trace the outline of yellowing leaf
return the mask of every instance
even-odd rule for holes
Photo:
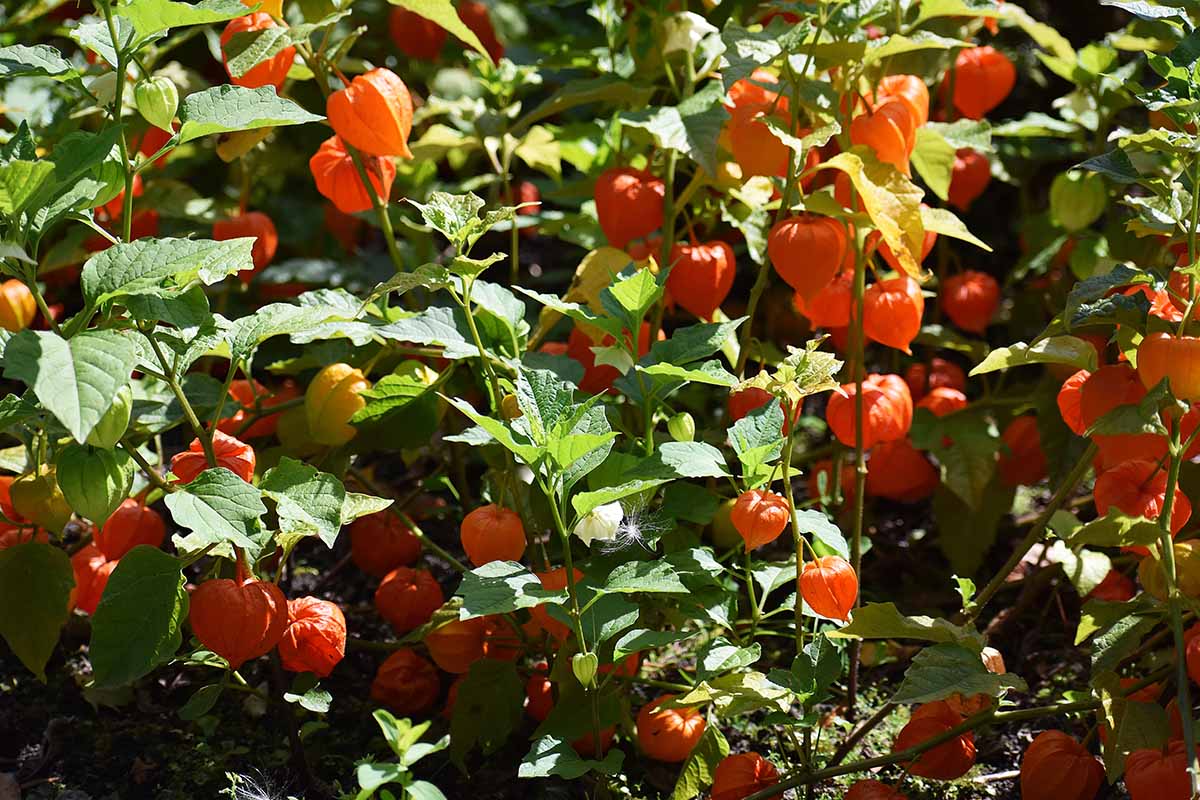
[[[219,137],[216,149],[218,156],[227,163],[237,160],[250,151],[273,132],[273,127],[262,128],[228,133]]]
[[[491,61],[491,57],[475,33],[460,18],[451,0],[389,0],[390,4],[402,7],[434,22],[486,57]]]
[[[628,266],[632,259],[625,251],[604,245],[588,253],[579,264],[569,287],[562,299],[568,302],[587,305],[597,315],[606,314],[600,301],[600,293],[611,284],[614,277]],[[545,306],[539,317],[538,328],[531,338],[531,342],[539,342],[544,336],[562,317],[561,313]],[[586,330],[594,341],[599,342],[603,336],[603,332],[589,325],[577,323]]]
[[[919,280],[927,275],[919,264],[924,235],[920,202],[924,192],[892,166],[880,163],[865,147],[858,147],[838,155],[821,165],[822,169],[834,168],[845,172],[851,180],[865,210],[906,273]]]

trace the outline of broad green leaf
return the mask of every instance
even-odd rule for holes
[[[1056,541],[1046,551],[1046,556],[1049,561],[1059,564],[1081,598],[1085,597],[1102,582],[1109,573],[1112,567],[1111,559],[1104,553],[1082,549],[1077,553],[1060,541]]]
[[[459,398],[450,398],[443,395],[444,399],[479,426],[485,430],[499,443],[519,457],[526,465],[535,465],[544,453],[543,448],[536,446],[526,437],[500,421],[477,412],[470,403]]]
[[[135,295],[169,296],[181,294],[196,282],[211,285],[236,272],[253,268],[252,251],[254,240],[251,236],[221,241],[198,239],[150,238],[114,245],[90,258],[83,266],[80,283],[85,298],[93,308],[119,297]]]
[[[453,714],[450,725],[450,741],[449,754],[452,760],[461,765],[469,752],[478,747],[484,756],[492,755],[504,744],[521,720],[525,696],[524,685],[513,662],[493,659],[481,659],[471,664],[469,671],[458,687]]]
[[[490,60],[490,55],[473,30],[462,21],[451,0],[387,0],[391,4],[404,8],[432,21]]]
[[[154,34],[178,27],[224,22],[246,14],[246,7],[238,0],[201,0],[197,3],[179,2],[175,0],[135,0],[120,7],[119,15],[129,20],[140,38],[144,39]]]
[[[653,593],[684,594],[688,592],[688,587],[681,582],[679,570],[673,565],[665,561],[630,561],[615,568],[609,575],[601,589],[604,593]]]
[[[519,563],[508,561],[494,561],[464,573],[456,594],[462,598],[462,605],[459,611],[460,619],[464,619],[512,612],[522,608],[530,608],[544,604],[562,604],[568,599],[565,591],[552,591],[544,589],[539,578]]]
[[[267,471],[263,476],[259,489],[263,495],[275,501],[280,533],[308,536],[317,535],[328,547],[332,548],[341,529],[346,492],[341,482],[336,477],[295,459],[284,457],[277,466]]]
[[[671,796],[671,800],[691,800],[702,795],[705,790],[712,786],[717,766],[729,754],[730,748],[718,725],[709,725],[706,729],[688,757],[679,775]]]
[[[821,511],[817,509],[800,509],[795,512],[796,521],[800,532],[809,534],[812,538],[815,545],[819,546],[823,545],[825,549],[846,559],[850,558],[850,550],[849,545],[837,525],[833,522]]]
[[[761,647],[757,642],[745,647],[737,646],[723,637],[717,637],[704,645],[697,653],[697,667],[696,676],[701,680],[707,680],[727,672],[748,667],[758,661],[761,656]]]
[[[178,491],[167,494],[164,500],[176,524],[194,532],[189,541],[200,547],[210,543],[227,543],[256,552],[260,546],[252,537],[261,530],[261,516],[267,512],[259,491],[223,466],[206,470]]]
[[[76,70],[54,47],[40,44],[31,46],[16,44],[0,48],[0,80],[22,76],[49,77],[59,80],[68,80],[79,76]]]
[[[82,443],[111,405],[112,399],[122,387],[127,386],[138,355],[130,333],[113,330],[87,330],[67,340],[52,332],[25,330],[13,337],[5,351],[5,378],[23,381],[32,389],[44,407],[56,417],[78,442]]]
[[[771,681],[762,672],[747,671],[728,674],[710,681],[700,681],[688,692],[676,697],[669,705],[680,707],[710,703],[722,717],[730,717],[765,708],[783,711],[789,707],[790,690]]]
[[[177,136],[181,144],[210,135],[268,127],[277,127],[295,125],[323,120],[323,116],[311,114],[292,101],[278,96],[272,86],[250,89],[229,84],[224,84],[186,96],[179,109],[180,128]],[[240,0],[227,0],[236,3]]]
[[[342,526],[348,525],[356,519],[385,510],[393,504],[393,500],[360,493],[346,492],[341,514]]]
[[[644,107],[654,90],[647,86],[638,86],[625,79],[615,75],[602,75],[597,77],[568,81],[552,95],[531,110],[514,125],[514,129],[522,130],[540,120],[559,114],[563,111],[582,105],[601,103],[632,108]]]
[[[731,426],[728,430],[729,441],[743,466],[743,473],[748,476],[757,474],[760,466],[771,463],[782,455],[783,437],[782,431],[785,423],[781,402],[774,397],[769,403],[751,411]]]
[[[1001,484],[999,480],[994,480],[984,489],[977,508],[972,509],[958,493],[945,486],[939,487],[933,497],[932,508],[937,525],[939,546],[956,573],[963,575],[974,575],[983,563],[987,554],[994,543],[1001,524],[1008,516],[1012,508],[1014,490]]]
[[[12,160],[0,164],[0,214],[16,216],[33,200],[54,183],[55,165],[47,160],[38,161]]]
[[[429,263],[421,266],[410,272],[402,272],[394,275],[386,281],[377,285],[366,298],[366,302],[371,302],[385,294],[394,293],[400,296],[417,288],[426,288],[430,289],[443,288],[452,285],[451,274],[445,267],[437,264]]]
[[[39,680],[45,682],[45,666],[58,642],[61,629],[69,617],[68,598],[75,584],[72,566],[66,553],[61,549],[44,543],[27,542],[0,550],[0,633],[18,658]]]
[[[911,162],[913,167],[933,192],[944,201],[948,199],[948,193],[954,166],[956,149],[941,135],[927,125],[917,129],[916,143],[911,156]]]
[[[329,15],[316,22],[290,26],[274,26],[257,30],[236,32],[222,47],[226,67],[232,76],[240,77],[260,63],[275,56],[290,46],[306,42],[315,31],[331,26],[351,13],[347,9]]]
[[[674,150],[691,158],[711,176],[717,175],[717,141],[723,126],[729,115],[722,104],[724,89],[719,81],[710,81],[704,88],[677,106],[658,107],[658,109],[621,114],[622,125],[646,129],[651,134],[657,146]]]
[[[624,751],[618,748],[611,749],[601,761],[585,759],[578,755],[568,742],[548,734],[536,740],[519,766],[518,778],[534,778],[556,776],[569,780],[573,780],[593,771],[608,775],[614,775],[619,772],[624,756]]]
[[[1103,547],[1144,547],[1157,543],[1160,539],[1161,529],[1156,522],[1140,517],[1131,517],[1112,507],[1107,514],[1083,525],[1073,531],[1065,538],[1066,544],[1072,548],[1084,546]]]
[[[895,34],[869,42],[864,59],[864,64],[875,64],[893,56],[923,50],[945,50],[969,46],[970,42],[938,35],[928,31],[918,31],[911,36]]]
[[[630,654],[659,648],[690,637],[692,634],[675,631],[657,631],[645,629],[634,629],[624,634],[614,643],[613,656],[613,662],[619,662]]]
[[[987,252],[992,252],[992,248],[969,231],[961,220],[952,212],[947,209],[922,206],[920,210],[921,219],[925,230],[969,243]]]
[[[139,545],[124,555],[110,577],[92,621],[92,635],[89,651],[96,685],[102,688],[128,684],[147,674],[157,666],[173,658],[182,641],[181,627],[188,611],[188,599],[180,562],[168,553],[149,545]]]
[[[1080,369],[1094,370],[1096,366],[1097,354],[1094,346],[1088,342],[1073,336],[1062,335],[1045,338],[1029,346],[1022,342],[992,350],[985,359],[971,370],[970,375],[974,376],[1030,364],[1064,364]]]
[[[845,627],[827,632],[828,637],[837,638],[880,639],[896,638],[959,644],[978,649],[982,649],[982,639],[978,633],[967,628],[957,626],[946,620],[922,616],[908,616],[901,614],[893,603],[870,603],[853,611],[852,621]]]
[[[997,698],[1004,688],[1017,685],[1013,676],[993,674],[987,670],[978,652],[959,645],[945,643],[924,648],[913,659],[899,688],[891,699],[892,703],[915,704],[942,700],[956,693],[968,698],[978,693]]]

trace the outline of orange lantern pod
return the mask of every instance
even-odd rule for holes
[[[158,512],[133,499],[125,499],[109,517],[94,537],[95,544],[108,560],[116,561],[134,547],[143,544],[155,547],[161,547],[165,534],[165,524]]]
[[[1157,462],[1134,460],[1120,463],[1105,471],[1097,477],[1094,487],[1094,499],[1097,513],[1105,516],[1112,507],[1127,515],[1157,519],[1164,505],[1167,480],[1166,471],[1160,468]],[[1192,505],[1186,495],[1176,486],[1170,528],[1173,535],[1178,533],[1190,518]],[[1122,548],[1145,556],[1147,550],[1142,547]]]
[[[885,240],[883,241],[880,232],[876,230],[871,232],[867,237],[866,244],[868,250],[874,246],[888,265],[895,271],[902,274],[904,271],[899,261]],[[924,233],[921,252],[917,263],[922,263],[932,250],[937,240],[937,233],[927,229]]]
[[[820,484],[821,477],[824,476],[826,492],[832,492],[834,484],[833,477],[833,462],[829,459],[823,459],[814,463],[810,469],[806,485],[809,499],[817,499],[821,497]],[[841,492],[844,504],[849,505],[853,504],[856,487],[856,470],[853,464],[843,463],[841,471]]]
[[[772,764],[757,753],[743,753],[725,757],[718,764],[713,774],[713,782],[711,792],[711,800],[741,800],[778,783],[778,772]]]
[[[95,545],[89,544],[70,557],[75,584],[69,595],[68,608],[78,609],[90,615],[94,613],[101,599],[111,573],[118,563],[116,560],[108,560]]]
[[[543,672],[535,672],[528,680],[525,687],[526,697],[525,712],[534,720],[541,722],[547,718],[553,709],[554,703],[553,684]]]
[[[226,69],[232,83],[238,86],[253,89],[271,85],[277,92],[286,79],[295,57],[295,47],[289,46],[267,59],[257,64],[241,76],[235,76]],[[235,34],[258,31],[276,27],[276,22],[269,14],[259,11],[231,20],[224,29],[220,37],[222,56],[226,63],[225,47]]]
[[[738,498],[731,511],[731,521],[743,540],[747,551],[760,547],[778,538],[790,522],[790,511],[787,501],[781,496],[768,490],[755,489],[744,492]]]
[[[9,279],[0,284],[0,328],[14,333],[25,329],[32,323],[37,313],[36,301],[31,291],[25,283],[17,279]]]
[[[982,154],[967,147],[956,151],[948,193],[948,202],[963,212],[968,211],[975,200],[985,191],[991,180],[991,170],[989,160]]]
[[[783,177],[787,175],[792,151],[768,127],[765,121],[769,116],[787,131],[791,122],[779,108],[774,112],[763,106],[744,106],[735,110],[727,123],[731,155],[741,169],[743,178],[754,176]],[[815,147],[807,155],[810,159],[815,151]]]
[[[997,468],[1003,482],[1008,486],[1033,485],[1047,477],[1047,467],[1045,455],[1040,444],[1040,437],[1035,416],[1026,415],[1015,418],[1007,425],[1002,434],[1002,440],[1007,449],[999,453]]]
[[[589,758],[596,756],[602,756],[610,748],[616,732],[616,725],[601,729],[598,748],[593,734],[589,732],[571,742],[571,746],[579,755]]]
[[[723,241],[716,240],[701,244],[676,244],[671,251],[671,269],[666,281],[666,288],[671,300],[703,320],[711,320],[713,314],[722,304],[731,290],[736,272],[736,258],[730,245]]]
[[[964,393],[966,389],[966,374],[958,365],[935,356],[928,365],[919,363],[910,365],[905,374],[905,381],[914,400],[921,400],[929,390],[941,387],[954,389]]]
[[[526,535],[520,516],[513,511],[491,503],[475,509],[463,519],[460,529],[460,538],[467,556],[476,567],[495,561],[519,561],[526,547]]]
[[[386,510],[355,519],[350,526],[352,560],[358,568],[375,577],[383,577],[398,566],[408,566],[416,562],[421,552],[421,541],[398,516]]]
[[[1115,569],[1110,569],[1102,581],[1089,592],[1086,599],[1095,599],[1108,602],[1121,602],[1131,599],[1136,593],[1136,588],[1133,581]]]
[[[1174,336],[1164,333],[1151,333],[1144,338],[1138,348],[1137,371],[1143,385],[1148,389],[1152,388],[1164,379],[1168,380],[1171,391],[1176,398],[1190,402],[1200,401],[1200,338],[1189,336]]]
[[[572,633],[568,625],[551,616],[545,604],[541,604],[530,609],[533,624],[555,641],[562,642]],[[546,572],[535,573],[539,579],[543,589],[550,591],[561,591],[567,589],[567,575],[565,567],[559,567]],[[573,574],[575,582],[581,581],[584,577],[581,571],[575,569]]]
[[[727,111],[733,112],[740,108],[754,107],[765,108],[773,105],[783,113],[787,113],[790,107],[787,96],[780,97],[777,92],[767,88],[762,84],[778,85],[778,78],[771,72],[760,67],[755,69],[749,78],[738,79],[729,89],[724,105]]]
[[[617,394],[614,383],[621,375],[617,368],[606,364],[600,365],[595,364],[595,354],[591,348],[595,346],[612,346],[616,341],[614,337],[606,333],[598,344],[582,329],[577,326],[572,329],[568,338],[566,354],[584,366],[584,376],[579,385],[580,390],[589,394],[596,394],[602,392]],[[650,348],[649,322],[643,322],[639,331],[638,346],[638,358],[646,355]],[[665,339],[665,333],[659,329],[658,336],[660,342]],[[626,333],[626,341],[631,343],[628,333]]]
[[[396,714],[406,716],[423,714],[432,707],[440,691],[440,681],[435,667],[411,649],[402,648],[390,655],[379,668],[371,686],[371,700],[385,706]]]
[[[1088,427],[1083,423],[1081,405],[1082,388],[1092,373],[1082,368],[1064,381],[1058,393],[1056,400],[1062,419],[1069,429],[1077,435],[1082,435]]]
[[[851,565],[839,556],[825,556],[805,563],[798,581],[798,590],[805,603],[817,614],[824,617],[844,621],[848,620],[858,595],[858,579]]]
[[[807,318],[814,327],[825,328],[839,328],[848,326],[851,320],[853,293],[853,274],[849,271],[842,271],[816,293],[810,300],[806,300],[802,294],[796,291],[793,301],[794,306],[798,312]]]
[[[256,459],[253,448],[237,439],[217,430],[212,432],[212,444],[217,467],[228,469],[244,481],[250,483],[254,474]],[[199,439],[193,439],[187,451],[176,454],[171,461],[171,472],[175,475],[177,483],[185,484],[189,483],[210,466]]]
[[[917,759],[905,765],[909,772],[918,776],[936,780],[952,780],[962,776],[973,766],[975,759],[974,733],[967,731],[922,753]],[[895,740],[892,752],[897,753],[922,744],[929,739],[944,733],[961,724],[963,718],[955,712],[943,701],[936,701],[918,707]]]
[[[864,307],[863,330],[868,338],[906,353],[911,353],[910,344],[920,331],[924,300],[919,284],[907,274],[894,278],[876,282],[867,288],[864,297]]]
[[[954,324],[965,331],[982,335],[988,326],[999,304],[1000,294],[1000,286],[993,277],[985,273],[973,270],[968,270],[946,279],[941,292],[942,309]]]
[[[201,584],[191,593],[189,618],[194,635],[206,648],[227,660],[232,669],[237,669],[247,661],[266,654],[281,640],[288,623],[288,603],[281,590],[271,582],[255,580],[247,576],[243,567],[239,562],[237,579],[212,579]]]
[[[389,15],[389,34],[394,46],[410,58],[432,61],[437,59],[448,36],[447,31],[435,22],[405,8],[394,6]]]
[[[970,119],[980,119],[1006,99],[1016,83],[1016,68],[1008,58],[991,46],[980,46],[961,50],[956,59],[953,75],[948,74],[943,85],[943,96],[948,90],[953,80],[953,102],[956,109]]]
[[[344,615],[337,604],[314,597],[302,597],[288,602],[288,625],[278,645],[279,654],[283,668],[293,672],[308,672],[322,678],[327,677],[344,656],[347,631]]]
[[[993,699],[989,694],[982,693],[966,696],[956,691],[944,700],[950,709],[965,718],[980,712],[992,705]],[[981,653],[981,659],[988,671],[993,674],[1006,674],[1006,668],[1002,654],[993,647],[984,647]]]
[[[1168,278],[1168,287],[1170,291],[1167,294],[1175,308],[1182,312],[1186,310],[1189,300],[1196,297],[1198,289],[1197,281],[1193,276],[1173,269]],[[1188,258],[1186,253],[1178,258],[1177,265],[1182,266],[1188,265]]]
[[[916,127],[920,127],[928,123],[930,103],[929,91],[923,79],[918,76],[909,74],[888,75],[881,79],[877,88],[877,98],[895,98],[903,102],[909,111]]]
[[[807,301],[813,298],[832,281],[842,265],[848,245],[845,227],[833,218],[806,214],[781,220],[772,227],[768,237],[768,254],[776,273]]]
[[[457,674],[467,672],[472,664],[484,657],[485,624],[481,618],[474,618],[467,620],[455,620],[427,634],[424,641],[434,662],[444,671]]]
[[[253,270],[241,270],[237,275],[243,284],[249,284],[252,277],[271,263],[277,250],[278,236],[275,226],[270,217],[263,212],[252,211],[227,220],[220,220],[213,223],[213,239],[219,241],[243,237],[255,237],[252,252]]]
[[[407,143],[411,132],[413,109],[410,93],[402,80],[391,69],[376,68],[354,78],[348,86],[333,93],[328,97],[326,110],[329,123],[343,142],[365,154],[380,157],[413,158]]]
[[[864,779],[856,782],[852,785],[843,800],[907,800],[907,797],[898,790],[874,779]]]
[[[897,440],[905,437],[911,426],[913,409],[911,396],[907,384],[897,375],[869,374],[863,381],[863,449],[869,449],[877,443]],[[854,447],[856,442],[855,408],[856,383],[847,383],[834,390],[829,399],[826,411],[827,422],[838,440],[848,447]]]
[[[353,253],[357,247],[363,226],[362,220],[352,215],[344,213],[331,203],[323,203],[323,218],[325,228],[346,252]]]
[[[17,513],[12,503],[11,496],[11,486],[15,477],[8,475],[0,476],[0,511],[6,519],[12,522],[25,522],[25,520]]]
[[[429,571],[400,566],[387,573],[374,595],[375,608],[396,632],[403,635],[427,623],[444,602],[444,596],[441,587]]]
[[[1131,800],[1189,800],[1192,795],[1189,775],[1187,769],[1187,751],[1185,741],[1172,739],[1163,750],[1142,749],[1131,752],[1125,758],[1125,781]]]
[[[1095,424],[1101,417],[1120,406],[1139,403],[1146,394],[1146,390],[1134,369],[1126,362],[1101,367],[1094,372],[1084,381],[1080,390],[1079,401],[1080,418],[1085,430]]]
[[[948,387],[935,387],[916,404],[918,408],[925,408],[938,417],[942,417],[966,408],[968,404],[965,394],[959,390]]]
[[[261,411],[299,397],[299,392],[294,382],[287,379],[276,392],[270,391],[260,384],[243,379],[239,379],[232,382],[229,389],[229,396],[240,406],[232,415],[221,420],[218,424],[218,430],[232,436],[240,435],[248,439],[264,438],[275,434],[279,418],[282,412],[262,415],[242,431],[243,426],[254,414],[256,398]]]
[[[340,211],[346,214],[352,214],[369,210],[373,207],[371,199],[352,160],[340,138],[336,135],[324,141],[310,160],[309,165],[319,193],[331,202]],[[363,157],[362,163],[376,195],[385,205],[388,201],[396,171],[396,167],[390,158],[374,157]]]
[[[29,529],[0,525],[0,551],[17,545],[31,542],[48,543],[49,539],[48,532],[44,529]]]
[[[866,486],[867,494],[904,503],[915,503],[930,497],[940,483],[940,475],[925,455],[914,447],[908,437],[878,444],[871,451]]]
[[[458,4],[457,12],[460,19],[479,38],[480,42],[493,61],[497,61],[504,55],[505,49],[497,37],[491,21],[488,6],[484,3],[477,0],[465,0]]]
[[[664,216],[665,183],[649,172],[625,167],[606,170],[597,179],[594,191],[594,197],[599,224],[610,244],[615,247],[623,249],[631,242],[645,237],[662,227]]]
[[[727,402],[729,415],[731,422],[735,422],[743,418],[751,412],[769,403],[773,397],[769,392],[758,387],[750,386],[730,394]]]
[[[1104,771],[1099,761],[1075,739],[1061,731],[1047,730],[1037,735],[1024,752],[1020,767],[1021,796],[1023,800],[1093,800],[1104,779]]]
[[[899,100],[890,97],[874,110],[859,115],[852,120],[850,128],[850,139],[855,146],[866,146],[874,152],[880,162],[892,165],[905,175],[910,175],[909,158],[915,144],[915,122],[906,104]]]
[[[490,615],[482,617],[483,625],[483,654],[486,659],[513,661],[525,652],[522,640],[510,621],[504,615]]]
[[[686,760],[704,732],[706,725],[704,717],[696,707],[659,709],[661,704],[673,699],[676,695],[666,694],[643,706],[638,713],[636,721],[638,743],[644,753],[652,759],[672,763]]]

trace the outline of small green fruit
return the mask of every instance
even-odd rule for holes
[[[43,466],[36,472],[25,474],[15,479],[10,487],[10,496],[14,511],[20,516],[55,534],[59,534],[71,519],[72,510],[59,486],[54,467]]]
[[[576,653],[572,659],[572,669],[576,677],[584,687],[591,686],[597,672],[599,664],[597,655],[593,652],[586,653]]]
[[[673,416],[669,419],[667,424],[669,433],[676,442],[690,442],[694,440],[696,428],[693,417],[688,412],[683,412]]]
[[[137,83],[134,90],[135,105],[142,117],[155,126],[168,132],[173,132],[172,124],[179,106],[179,97],[177,88],[171,80],[163,76],[152,76]]]
[[[1099,174],[1082,171],[1072,170],[1059,174],[1053,181],[1050,191],[1050,208],[1052,216],[1063,228],[1072,233],[1085,229],[1098,219],[1104,212],[1108,200],[1106,184]]]
[[[57,459],[56,468],[58,483],[64,498],[78,515],[101,526],[128,495],[132,485],[135,469],[133,461],[123,449],[103,449],[82,445],[71,445],[62,450]]]
[[[95,447],[105,449],[111,449],[115,447],[127,430],[131,415],[133,400],[132,389],[127,385],[120,389],[114,399],[112,404],[86,438],[86,443]]]

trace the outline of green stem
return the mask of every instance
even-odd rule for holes
[[[497,414],[500,410],[501,394],[498,379],[487,356],[475,322],[473,310],[471,306],[471,296],[474,280],[469,278],[464,281],[464,289],[462,297],[458,298],[455,292],[451,292],[463,307],[469,330],[474,344],[478,350],[482,366],[487,377],[492,411]]]
[[[142,329],[143,334],[149,342],[154,353],[163,369],[163,373],[187,420],[196,437],[200,441],[208,463],[212,467],[217,467],[211,432],[203,427],[181,386],[177,378],[174,366],[167,359],[151,330]]]
[[[800,528],[793,495],[791,476],[791,465],[794,443],[790,428],[790,409],[784,408],[785,421],[789,426],[782,462],[782,478],[784,486],[784,496],[787,502],[793,537],[796,563],[795,570],[795,579],[796,599],[794,611],[794,634],[795,648],[797,655],[803,650],[804,630],[802,608],[803,604],[800,594],[800,579],[804,562],[804,535]]]
[[[141,454],[134,445],[125,439],[121,439],[120,445],[143,472],[151,484],[164,492],[168,493],[176,491],[177,487],[165,481]]]
[[[117,79],[113,108],[113,121],[119,127],[118,142],[124,174],[124,189],[122,226],[123,230],[122,239],[126,242],[130,241],[132,228],[133,188],[134,174],[129,155],[129,150],[124,130],[122,126],[123,98],[125,86],[127,61],[124,49],[121,45],[109,1],[100,3],[114,49],[117,54],[117,62],[115,66]]]

